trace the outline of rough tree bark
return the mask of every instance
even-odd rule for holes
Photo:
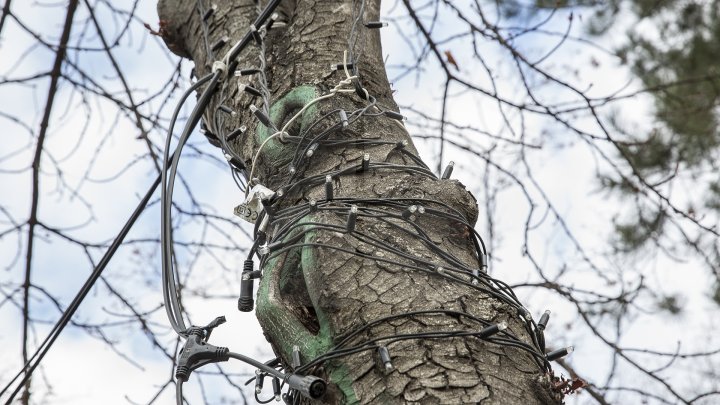
[[[266,336],[278,356],[289,366],[293,344],[300,347],[303,362],[324,353],[338,336],[375,319],[408,311],[442,309],[463,311],[495,323],[505,321],[513,333],[528,343],[530,339],[513,309],[465,284],[452,282],[431,272],[413,271],[381,261],[386,252],[338,233],[320,230],[304,234],[304,243],[323,243],[361,253],[363,257],[324,247],[306,246],[275,257],[264,269],[257,300],[257,314]],[[378,366],[374,351],[365,351],[326,362],[318,374],[331,382],[324,403],[459,403],[514,404],[560,403],[530,356],[516,349],[486,343],[472,336],[441,339],[406,340],[388,344],[395,370],[387,374]],[[341,72],[330,72],[329,65],[341,63],[360,0],[286,0],[278,11],[287,25],[271,29],[266,39],[267,78],[272,101],[271,115],[278,127],[310,100],[334,87],[344,77]],[[212,66],[245,32],[258,11],[252,0],[216,0],[217,10],[204,28],[196,0],[159,0],[158,10],[166,43],[178,55],[193,59],[198,77],[207,74]],[[439,200],[458,210],[473,225],[478,216],[476,201],[458,181],[434,179],[400,170],[373,170],[334,179],[336,197],[377,198],[422,198]],[[239,113],[224,123],[229,129],[244,124],[250,129],[232,144],[249,168],[260,143],[265,140],[269,132],[248,112],[249,105],[258,101],[237,89],[237,81],[258,86],[245,78],[230,77],[224,83],[225,104]],[[370,153],[371,161],[413,166],[392,144],[359,148],[343,146],[323,147],[313,156],[304,177],[357,165],[364,153]],[[363,26],[354,53],[363,55],[360,70],[364,87],[387,109],[397,111],[384,67],[378,30],[366,30]],[[436,245],[470,267],[478,263],[465,226],[418,214],[416,223]],[[460,316],[411,316],[379,324],[357,337],[362,341],[385,335],[478,327]],[[415,151],[406,129],[394,119],[382,116],[357,120],[350,128],[332,135],[337,139],[379,139],[409,142],[408,150]],[[254,178],[274,190],[288,178],[288,163],[294,151],[293,145],[272,141],[262,150]],[[362,216],[357,228],[405,252],[433,261],[436,257],[423,243],[385,222]],[[335,108],[356,109],[362,105],[357,95],[349,94],[323,101],[303,115],[300,127]],[[346,219],[325,210],[311,215],[311,221],[344,225]],[[259,50],[255,46],[241,54],[239,68],[257,67]],[[379,0],[366,0],[362,21],[379,21]],[[305,198],[325,199],[322,185],[287,199],[299,203]],[[229,43],[210,56],[209,46],[225,35],[230,38]],[[216,96],[207,111],[214,111],[221,98]]]

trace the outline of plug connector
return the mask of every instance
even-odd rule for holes
[[[320,378],[312,375],[306,376],[291,374],[286,380],[290,388],[297,390],[302,395],[310,399],[317,399],[321,397],[325,394],[327,386],[326,382]]]

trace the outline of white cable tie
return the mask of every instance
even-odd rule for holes
[[[220,61],[214,61],[212,65],[212,72],[215,73],[216,71],[220,71],[221,73],[225,73],[227,69],[227,66],[224,62]]]

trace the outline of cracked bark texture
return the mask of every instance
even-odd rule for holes
[[[329,349],[338,337],[376,319],[409,311],[441,309],[463,311],[493,322],[507,321],[510,331],[526,342],[530,340],[512,308],[467,286],[424,272],[414,271],[381,261],[385,258],[407,262],[398,256],[336,232],[317,230],[304,234],[304,244],[326,244],[363,254],[355,256],[329,247],[305,246],[276,257],[266,265],[258,294],[257,314],[269,343],[289,368],[292,345],[299,345],[304,363]],[[322,403],[523,404],[554,404],[560,402],[528,354],[512,348],[485,343],[473,337],[387,342],[395,369],[388,374],[379,366],[374,351],[365,351],[326,362],[316,374],[329,380],[330,388]],[[341,72],[330,72],[329,65],[341,63],[359,1],[286,0],[278,11],[287,25],[272,29],[266,38],[268,86],[278,113],[273,116],[278,127],[313,97],[325,93],[343,79]],[[207,35],[210,44],[227,35],[231,40],[213,56],[209,54],[195,0],[159,0],[158,13],[168,33],[164,39],[176,54],[193,59],[198,77],[208,73],[213,61],[221,59],[233,43],[243,36],[258,12],[253,0],[216,0],[217,12],[208,20]],[[365,173],[335,179],[335,196],[361,198],[423,198],[441,201],[463,214],[474,225],[478,214],[475,199],[456,180],[436,180],[402,171],[372,170]],[[361,54],[360,73],[364,87],[386,108],[397,111],[384,68],[378,30],[369,30],[360,25],[355,54]],[[224,103],[239,113],[226,124],[225,132],[242,124],[249,126],[245,135],[232,144],[248,166],[267,132],[249,113],[248,106],[258,101],[237,91],[237,81],[256,86],[252,79],[230,77],[223,84]],[[413,165],[391,145],[352,148],[341,146],[318,149],[304,175],[308,176],[356,165],[364,153],[370,153],[371,161]],[[430,331],[479,329],[478,325],[463,318],[433,315],[408,317],[376,325],[355,338],[354,344],[382,336]],[[436,245],[469,266],[476,265],[473,247],[463,225],[418,214],[415,222]],[[403,251],[433,261],[438,258],[422,242],[392,223],[363,217],[358,219],[358,229]],[[333,135],[334,139],[379,139],[410,142],[408,149],[416,153],[405,127],[384,116],[360,119],[348,128]],[[272,141],[259,157],[255,176],[266,186],[274,189],[289,177],[287,164],[294,151],[291,145]],[[304,118],[301,126],[338,107],[350,111],[363,105],[355,95],[344,95],[322,102]],[[345,217],[321,210],[302,220],[344,225]],[[306,197],[324,200],[324,190],[320,187],[289,195],[286,204],[300,203]],[[253,45],[241,54],[239,68],[258,67],[258,49]],[[367,0],[362,21],[379,21],[379,0]],[[312,89],[314,96],[288,97],[294,89]],[[214,111],[221,98],[216,96],[207,111]]]

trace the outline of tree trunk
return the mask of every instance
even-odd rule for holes
[[[473,286],[470,275],[447,270],[480,267],[468,224],[474,225],[478,214],[475,200],[458,181],[432,177],[409,155],[417,153],[403,125],[391,117],[367,114],[344,129],[334,130],[325,140],[348,141],[332,145],[325,142],[299,167],[289,167],[298,144],[271,139],[261,150],[252,176],[272,191],[282,187],[285,193],[274,210],[297,206],[305,210],[298,224],[285,239],[292,247],[276,246],[276,237],[285,219],[278,214],[267,234],[274,249],[265,257],[257,301],[257,315],[269,342],[286,367],[291,370],[292,346],[298,345],[304,364],[331,350],[347,333],[361,331],[349,340],[348,347],[394,335],[395,339],[379,339],[378,343],[388,347],[394,369],[386,370],[378,361],[377,350],[362,350],[320,363],[310,371],[330,382],[323,403],[461,403],[516,404],[559,403],[561,395],[550,390],[549,377],[525,351],[470,336],[398,339],[398,335],[445,331],[477,331],[485,326],[468,317],[448,314],[447,310],[469,314],[493,324],[507,322],[509,332],[528,345],[533,340],[515,307],[492,297],[482,283]],[[278,128],[310,101],[328,92],[346,77],[344,71],[330,71],[332,64],[342,64],[350,34],[355,36],[353,56],[358,64],[361,83],[383,110],[397,111],[382,59],[379,30],[367,29],[362,22],[379,20],[379,0],[366,0],[360,22],[352,32],[354,17],[360,13],[360,1],[284,1],[278,10],[284,23],[271,28],[264,40],[271,118]],[[217,11],[204,23],[195,0],[160,0],[158,8],[165,41],[175,53],[193,59],[198,77],[204,75],[246,33],[259,8],[251,1],[217,0]],[[266,128],[249,111],[250,104],[261,106],[261,100],[237,89],[240,82],[260,89],[259,76],[234,78],[231,71],[205,113],[206,123],[220,113],[224,123],[208,125],[213,133],[226,133],[244,123],[249,130],[230,144],[250,169],[259,147],[273,131]],[[317,103],[302,114],[299,124],[289,128],[290,136],[308,129],[313,137],[341,120],[337,108],[349,113],[368,104],[355,93],[346,93]],[[333,176],[333,201],[327,201],[323,180],[304,187],[287,188],[289,183],[358,166],[366,153],[370,155],[371,168]],[[240,55],[238,69],[259,67],[260,47],[252,46]],[[346,228],[350,202],[360,208],[354,232],[337,231]],[[231,40],[212,55],[212,45],[225,35]],[[238,113],[233,117],[217,110],[220,103]],[[311,123],[329,112],[332,117],[309,129]],[[422,205],[425,209],[408,216],[410,205]],[[319,209],[309,211],[309,199],[317,200]],[[407,311],[445,311],[407,316]],[[392,320],[372,322],[391,315],[398,315]],[[338,225],[337,230],[316,224]],[[450,218],[432,213],[454,213]],[[308,143],[299,148],[302,156]],[[404,211],[407,218],[395,218]]]

